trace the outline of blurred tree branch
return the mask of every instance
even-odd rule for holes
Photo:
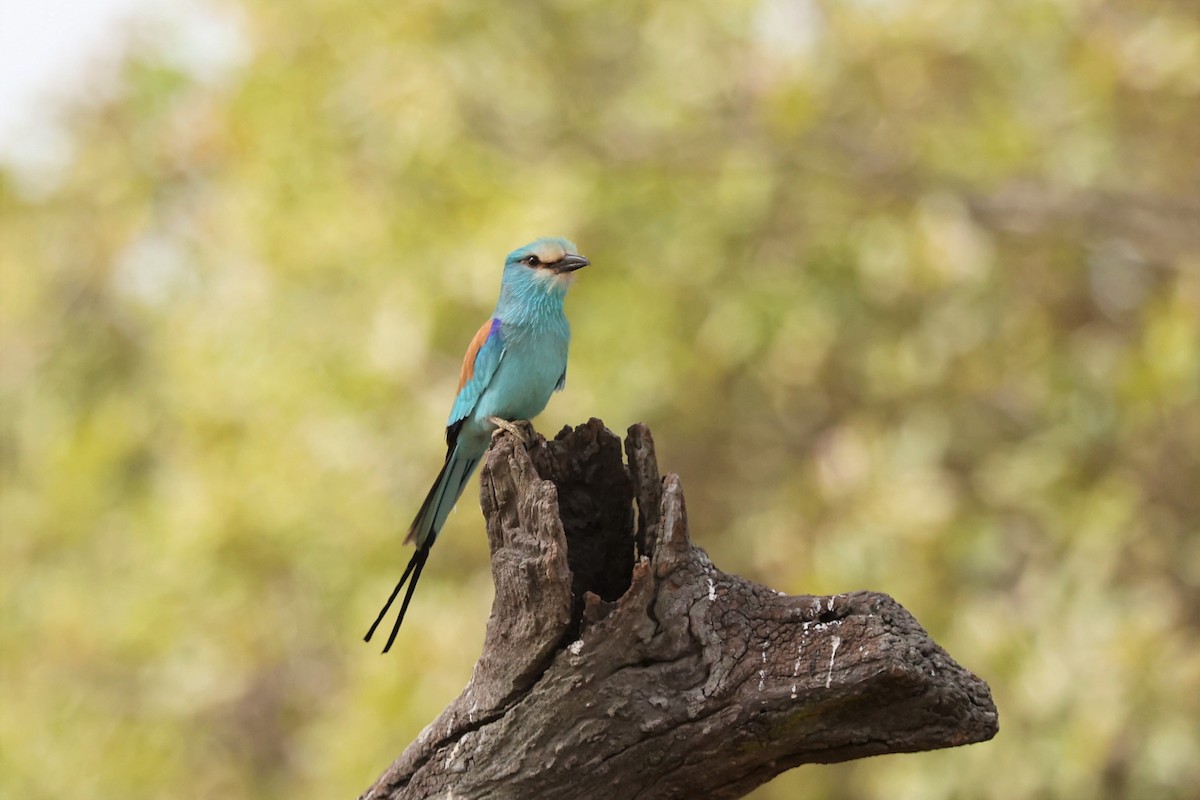
[[[881,753],[929,750],[987,740],[997,732],[997,716],[987,685],[955,663],[893,599],[866,591],[828,597],[787,596],[720,571],[690,542],[681,483],[674,474],[660,480],[649,429],[633,426],[625,442],[630,466],[622,464],[620,441],[596,419],[547,443],[527,427],[528,447],[506,433],[490,451],[480,481],[497,591],[482,655],[465,690],[364,794],[363,798],[488,797],[738,797],[798,764],[842,761]]]
[[[1088,234],[1088,238],[1125,238],[1138,247],[1151,262],[1170,264],[1190,253],[1200,251],[1200,227],[1194,223],[1200,216],[1200,202],[1194,198],[1091,190],[1068,189],[1034,182],[1012,182],[989,194],[975,192],[968,194],[968,202],[973,212],[989,227],[1016,233],[1033,233],[1073,226]]]

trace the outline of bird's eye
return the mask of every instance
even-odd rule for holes
[[[541,263],[539,258],[535,255],[531,255],[527,256],[524,260],[528,265],[536,267]]]

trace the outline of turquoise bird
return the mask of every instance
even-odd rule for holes
[[[562,238],[541,238],[508,254],[505,262],[499,299],[491,318],[483,324],[469,344],[462,364],[458,390],[446,427],[447,453],[445,463],[410,527],[406,541],[415,543],[417,549],[364,640],[369,641],[407,581],[412,578],[383,653],[393,645],[432,547],[447,518],[488,447],[493,435],[501,428],[517,431],[510,422],[531,419],[544,409],[552,393],[565,386],[570,329],[563,310],[564,298],[577,270],[590,264],[570,241]]]

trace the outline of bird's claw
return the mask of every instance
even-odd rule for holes
[[[529,442],[524,432],[518,425],[513,422],[496,417],[488,417],[486,421],[496,426],[496,430],[492,431],[492,439],[494,440],[500,435],[502,431],[507,431],[515,437],[524,445],[528,446]]]

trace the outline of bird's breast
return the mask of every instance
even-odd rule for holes
[[[475,416],[481,419],[491,415],[509,419],[531,419],[543,410],[566,368],[569,336],[566,332],[510,330],[506,325],[504,332],[505,350],[495,375],[480,399]]]

